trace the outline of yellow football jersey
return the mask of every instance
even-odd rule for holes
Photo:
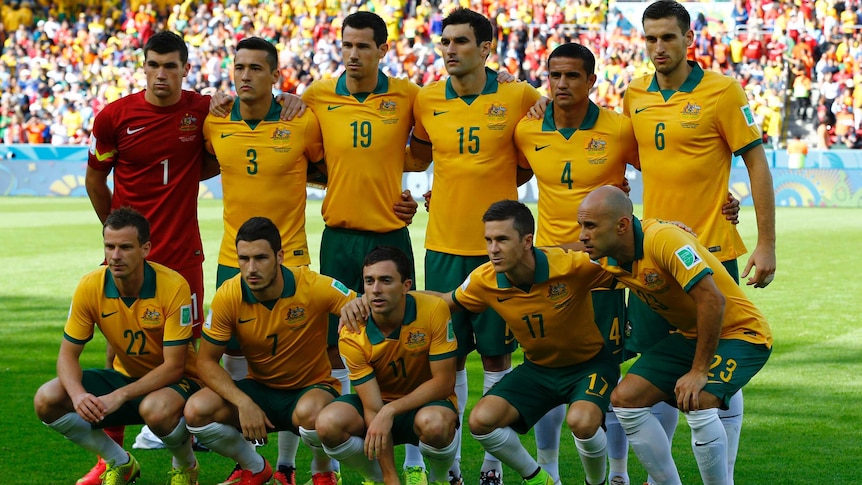
[[[192,329],[192,311],[189,285],[179,273],[156,263],[144,262],[144,281],[138,298],[121,297],[112,275],[107,266],[101,267],[84,276],[77,286],[64,330],[64,337],[70,342],[83,345],[93,338],[94,326],[98,326],[107,341],[116,352],[113,364],[114,369],[124,375],[135,378],[142,377],[163,363],[163,348],[167,346],[186,346],[187,352],[184,376],[196,378],[196,351],[193,344]]]
[[[762,143],[761,134],[748,103],[747,97],[737,81],[712,71],[703,71],[696,63],[692,63],[693,70],[678,91],[661,91],[653,75],[632,80],[624,98],[624,113],[631,117],[637,141],[644,186],[644,217],[682,221],[693,229],[701,242],[722,261],[732,260],[745,253],[746,249],[734,225],[725,219],[719,209],[726,203],[732,155],[739,155]]]
[[[331,377],[331,366],[326,352],[327,344],[328,318],[329,314],[340,314],[341,307],[357,295],[338,281],[310,270],[306,267],[282,268],[284,286],[281,297],[273,301],[259,302],[244,282],[240,274],[227,281],[217,290],[212,303],[212,320],[204,325],[202,337],[217,345],[226,345],[231,336],[235,336],[248,363],[250,378],[274,389],[298,389],[323,382],[340,390],[339,381]]]
[[[567,244],[578,240],[580,227],[577,221],[577,209],[584,198],[593,190],[604,185],[621,185],[624,179],[626,163],[637,164],[637,147],[629,118],[598,106],[590,102],[586,117],[578,129],[557,128],[554,119],[554,103],[548,105],[544,118],[540,120],[525,118],[518,123],[515,132],[515,143],[535,175],[539,191],[538,204],[538,228],[535,241],[537,246],[546,246]]]
[[[413,103],[419,89],[415,84],[403,79],[389,78],[379,71],[377,85],[374,92],[350,95],[343,74],[336,79],[315,81],[301,97],[316,114],[322,127],[328,174],[327,190],[322,207],[323,218],[327,226],[380,233],[389,232],[405,227],[405,223],[395,215],[393,207],[400,199],[406,146],[413,123]]]
[[[411,292],[406,295],[406,308],[402,326],[389,335],[383,335],[370,316],[359,334],[342,330],[339,339],[339,349],[348,367],[352,385],[356,386],[373,379],[377,380],[383,401],[392,402],[412,392],[423,383],[431,378],[430,362],[456,357],[457,345],[448,307],[443,300],[434,296]],[[455,391],[448,398],[456,404]]]
[[[601,262],[602,267],[613,275],[633,293],[687,337],[697,338],[697,310],[694,300],[688,296],[688,290],[705,276],[711,274],[718,288],[726,299],[721,335],[722,339],[737,339],[771,347],[772,337],[770,329],[763,315],[746,296],[715,255],[711,254],[694,236],[673,224],[653,219],[641,221],[634,219],[635,242],[635,260],[631,264],[620,267],[614,259],[604,258]]]
[[[513,137],[516,124],[540,96],[534,88],[526,83],[498,83],[496,73],[486,68],[487,81],[480,95],[459,97],[448,80],[435,82],[422,87],[414,107],[416,123],[413,135],[415,143],[431,143],[434,165],[433,193],[425,244],[427,249],[448,254],[471,256],[486,255],[481,219],[484,213],[492,203],[502,199],[518,199],[516,183],[518,156]]]
[[[604,340],[594,320],[590,289],[610,286],[612,277],[591,261],[585,253],[557,248],[534,248],[536,263],[534,281],[529,288],[514,287],[503,273],[496,273],[492,264],[486,263],[474,270],[452,294],[454,300],[467,311],[478,313],[490,307],[502,317],[524,351],[525,358],[538,365],[554,368],[579,364],[597,355],[602,348]]]
[[[273,99],[270,110],[264,120],[250,122],[240,118],[239,102],[235,102],[230,116],[224,118],[207,115],[203,130],[207,150],[219,159],[223,192],[223,208],[224,231],[218,261],[220,265],[238,268],[235,238],[239,227],[252,217],[263,216],[271,219],[280,230],[285,266],[310,265],[305,225],[306,188],[306,173],[309,161],[315,163],[324,159],[323,144],[319,122],[311,111],[291,121],[280,121],[281,106]]]

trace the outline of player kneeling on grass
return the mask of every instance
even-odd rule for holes
[[[265,443],[269,432],[287,430],[299,435],[312,451],[311,471],[314,485],[335,485],[338,479],[332,462],[323,450],[315,430],[317,413],[339,395],[340,384],[332,376],[326,349],[329,314],[339,314],[342,306],[356,295],[337,280],[313,272],[305,267],[288,268],[282,265],[283,253],[279,229],[266,217],[253,217],[244,223],[237,232],[236,245],[240,273],[227,281],[217,290],[212,303],[212,319],[203,328],[198,364],[203,381],[208,386],[186,403],[185,414],[189,429],[201,443],[221,455],[232,458],[242,468],[240,485],[255,485],[268,483],[274,474],[271,466],[255,449],[253,443]],[[236,338],[248,363],[249,378],[234,381],[218,363],[231,336]]]
[[[684,413],[691,429],[692,447],[704,485],[726,485],[729,481],[727,466],[728,438],[718,416],[718,408],[726,409],[730,400],[768,361],[772,345],[771,331],[763,315],[751,302],[717,258],[692,235],[674,224],[652,219],[641,221],[632,215],[632,202],[617,187],[605,186],[592,191],[579,206],[580,239],[591,258],[668,321],[676,329],[641,354],[611,396],[615,412],[643,466],[658,485],[682,485],[672,457],[670,445],[660,424],[649,408],[660,401],[672,401]]]
[[[34,399],[35,410],[40,419],[69,440],[105,459],[108,467],[101,477],[104,484],[127,484],[137,479],[141,471],[136,459],[106,435],[102,428],[146,423],[174,456],[169,483],[173,485],[196,484],[199,469],[192,450],[192,441],[183,418],[183,409],[187,399],[200,388],[195,371],[196,354],[192,342],[192,317],[189,285],[181,275],[163,266],[145,260],[151,246],[149,224],[143,216],[128,208],[119,208],[110,213],[102,227],[106,265],[86,275],[79,283],[73,298],[57,362],[57,377],[40,387]],[[94,336],[94,326],[98,326],[109,344],[117,350],[112,369],[81,369],[79,358],[87,342]]]
[[[410,264],[405,252],[393,247],[377,247],[367,255],[364,264],[363,277],[367,306],[359,298],[350,304],[356,310],[342,313],[342,321],[352,327],[341,330],[338,349],[346,362],[355,394],[340,397],[318,414],[317,430],[326,452],[345,466],[356,469],[368,483],[400,484],[399,477],[394,463],[393,446],[407,443],[418,445],[427,465],[431,484],[448,485],[448,471],[455,457],[457,445],[454,439],[458,423],[456,398],[454,390],[457,345],[447,304],[437,297],[411,292]]]

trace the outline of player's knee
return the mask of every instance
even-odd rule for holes
[[[183,411],[185,419],[188,425],[194,427],[201,427],[214,422],[215,400],[218,396],[212,391],[208,389],[203,389],[193,394],[185,404]]]
[[[632,407],[639,407],[635,401],[636,395],[631,390],[630,386],[627,386],[624,378],[613,391],[610,398],[612,406],[625,408]]]
[[[455,421],[457,417],[454,412],[445,407],[438,406],[424,408],[417,412],[414,424],[418,432],[421,441],[431,446],[439,448],[448,445],[454,437],[455,431]]]
[[[42,422],[52,422],[59,417],[57,414],[63,400],[67,398],[64,388],[60,385],[59,380],[55,378],[42,385],[37,391],[34,397],[34,408],[37,415]]]
[[[315,423],[320,412],[329,404],[333,401],[334,396],[326,391],[316,389],[307,392],[301,397],[297,403],[292,417],[295,425],[308,429],[315,429]]]
[[[155,434],[162,436],[170,433],[176,426],[183,414],[183,399],[176,393],[176,399],[172,396],[157,392],[149,395],[140,402],[139,409],[139,413],[146,424],[152,429]]]
[[[328,406],[319,412],[315,424],[315,429],[321,442],[325,445],[330,446],[336,446],[339,444],[338,439],[342,434],[343,426],[341,416],[333,406]]]
[[[580,439],[588,439],[595,435],[602,422],[602,411],[598,406],[590,402],[580,401],[575,403],[571,406],[566,419],[568,427],[575,436]]]
[[[497,428],[500,421],[500,417],[485,397],[479,401],[471,412],[469,418],[469,427],[472,434],[477,435],[485,435]]]

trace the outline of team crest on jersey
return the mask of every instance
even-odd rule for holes
[[[381,117],[383,118],[382,123],[387,124],[394,124],[398,122],[397,115],[397,101],[393,99],[385,98],[387,99],[382,99],[377,109]]]
[[[291,145],[291,132],[288,128],[276,127],[273,132],[271,139],[274,145],[273,150],[276,152],[285,153],[291,151],[290,143]]]
[[[198,129],[198,119],[193,115],[189,113],[186,113],[181,120],[179,128],[182,131],[194,131]]]
[[[485,112],[486,119],[490,130],[503,130],[506,128],[508,115],[508,109],[505,103],[490,103],[492,104],[486,105]]]
[[[405,347],[409,350],[414,350],[418,348],[424,347],[428,342],[427,334],[421,329],[416,329],[410,331],[404,339],[404,343]]]
[[[146,308],[143,313],[141,317],[141,322],[142,326],[148,327],[161,326],[161,315],[159,311],[155,309]]]
[[[660,273],[659,273],[654,269],[650,268],[646,268],[641,272],[640,277],[641,281],[649,288],[654,290],[665,286],[665,282]]]
[[[607,140],[601,136],[594,136],[586,140],[584,148],[587,153],[588,163],[592,165],[599,165],[604,164],[607,160]]]
[[[680,113],[681,127],[686,128],[697,128],[700,124],[696,122],[702,117],[702,107],[694,101],[687,101]]]
[[[552,284],[549,286],[547,298],[551,301],[557,301],[562,299],[569,295],[569,289],[565,283],[560,283],[556,284]]]
[[[306,325],[307,315],[306,309],[298,306],[299,307],[289,308],[287,314],[285,320],[288,326],[293,330],[298,330],[302,328]]]

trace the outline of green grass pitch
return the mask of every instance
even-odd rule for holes
[[[745,389],[745,418],[736,472],[736,484],[860,483],[862,428],[859,423],[862,382],[858,372],[862,350],[862,326],[859,322],[862,281],[856,274],[862,265],[859,246],[862,236],[860,211],[851,209],[779,208],[777,213],[778,267],[776,281],[765,290],[746,289],[749,295],[768,317],[776,342],[769,364]],[[23,198],[0,198],[0,387],[0,484],[70,484],[91,467],[95,459],[40,423],[32,410],[32,396],[41,383],[55,376],[55,361],[72,293],[79,278],[102,261],[100,226],[87,199]],[[218,247],[221,239],[221,201],[201,201],[200,222],[206,253],[206,303],[212,300]],[[674,443],[674,456],[685,484],[701,482],[689,446],[690,433],[682,419]],[[166,451],[136,451],[144,471],[138,484],[163,484],[171,461]],[[583,483],[583,476],[570,434],[564,430],[561,448],[561,473],[565,484]],[[200,455],[202,484],[216,483],[226,476],[232,465],[227,459],[210,453]],[[465,435],[462,464],[467,483],[477,483],[482,454],[479,444]],[[322,227],[319,202],[308,203],[308,231],[312,260],[316,261]],[[422,243],[427,215],[421,210],[410,229],[416,250],[419,287],[424,275]],[[104,341],[98,336],[87,348],[82,357],[84,368],[104,365]],[[468,363],[470,379],[469,409],[481,395],[481,365],[474,355]],[[752,208],[742,210],[740,229],[750,249],[755,245],[755,218]],[[309,452],[301,447],[298,459],[300,484],[309,478]],[[633,484],[642,483],[646,476],[634,455],[630,454],[629,469]],[[274,465],[276,448],[273,442],[260,450]],[[126,434],[126,447],[130,449],[138,427],[131,427]],[[344,485],[359,483],[358,475],[345,473]],[[505,483],[518,483],[514,472],[505,471]],[[535,450],[531,434],[523,438],[528,450]]]

